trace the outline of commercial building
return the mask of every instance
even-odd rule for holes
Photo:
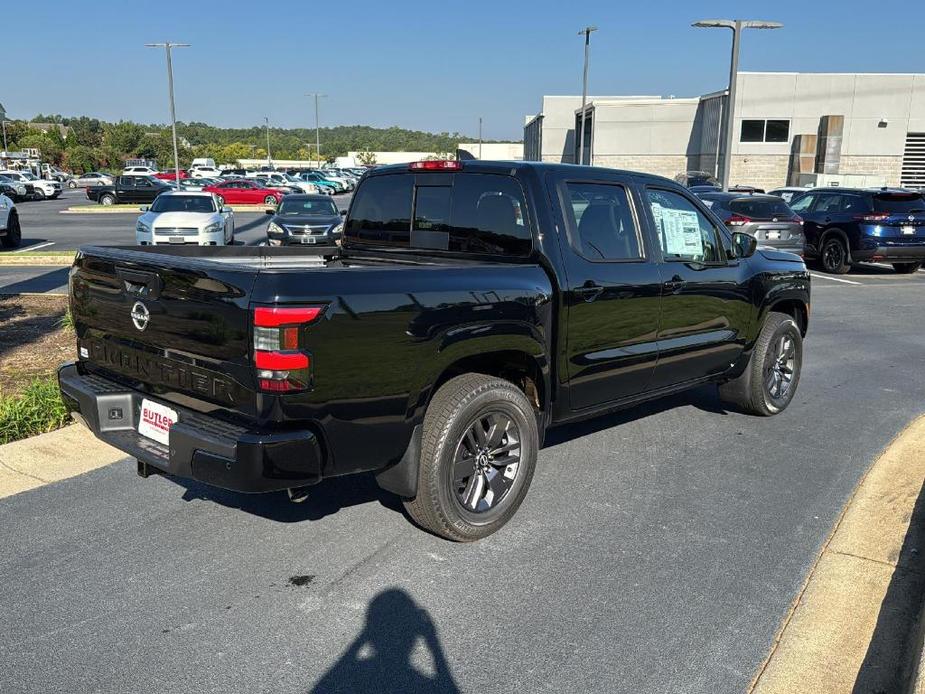
[[[505,161],[522,160],[524,156],[524,145],[520,143],[476,143],[459,143],[456,152],[456,159],[463,160],[480,159],[484,160]]]
[[[925,74],[875,74],[742,72],[738,76],[730,183],[769,187],[836,180],[880,181],[887,186],[925,187]],[[671,177],[686,170],[720,171],[725,157],[722,134],[727,95],[722,91],[691,98],[633,97],[589,97],[585,112],[585,160],[595,165],[644,171]],[[580,130],[581,97],[544,97],[542,112],[527,119],[524,131],[525,159],[538,161],[577,162],[578,145],[575,133]]]

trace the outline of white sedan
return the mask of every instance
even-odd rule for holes
[[[234,243],[234,215],[230,209],[222,207],[216,196],[207,192],[180,191],[161,192],[149,208],[141,207],[143,213],[136,222],[136,241],[140,245],[190,244],[204,246],[230,245]]]

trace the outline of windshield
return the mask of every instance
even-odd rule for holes
[[[36,176],[30,173],[21,173],[20,175],[27,180],[34,181],[34,180],[38,180]]]
[[[173,212],[211,213],[216,211],[212,197],[203,195],[198,196],[186,195],[162,195],[155,199],[150,209],[154,213]]]
[[[334,203],[328,199],[320,200],[294,200],[283,198],[282,202],[277,212],[278,215],[283,216],[305,215],[310,216],[335,216],[339,214]]]
[[[907,194],[886,194],[876,195],[874,198],[875,211],[885,213],[899,214],[904,213],[925,212],[925,199],[921,194],[909,193]]]

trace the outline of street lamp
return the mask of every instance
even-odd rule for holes
[[[589,52],[590,34],[598,29],[596,26],[587,26],[578,32],[578,35],[584,35],[585,39],[584,46],[584,58],[583,77],[580,132],[579,147],[579,164],[583,164],[585,124],[585,113],[587,94],[587,87],[589,64]]]
[[[740,34],[742,29],[777,29],[782,27],[782,23],[756,20],[744,20],[708,19],[695,22],[691,26],[698,28],[724,28],[731,29],[733,33],[732,50],[728,91],[727,92],[727,106],[725,116],[725,151],[722,181],[722,190],[728,190],[731,169],[734,116],[739,50]]]
[[[316,129],[316,152],[318,159],[319,169],[321,160],[320,149],[320,132],[319,109],[319,98],[324,98],[328,95],[319,93],[308,93],[304,96],[313,97],[314,96]]]
[[[266,129],[267,151],[267,163],[268,167],[271,166],[271,161],[272,161],[271,157],[270,144],[269,123],[267,115],[265,117]]]
[[[179,187],[180,175],[176,126],[175,106],[171,52],[172,48],[186,47],[190,47],[190,44],[165,42],[159,43],[145,44],[145,47],[156,48],[164,48],[166,53],[166,59],[168,78],[169,101],[172,130],[172,141],[174,154],[175,174],[177,184]]]
[[[0,122],[2,124],[3,144],[3,148],[4,154],[5,156],[8,150],[7,138],[6,125],[8,121],[4,119]]]

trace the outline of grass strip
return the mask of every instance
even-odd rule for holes
[[[54,377],[46,377],[34,380],[18,395],[4,395],[0,392],[0,445],[35,435],[52,431],[61,427],[68,422],[68,413],[61,398],[57,382]]]

